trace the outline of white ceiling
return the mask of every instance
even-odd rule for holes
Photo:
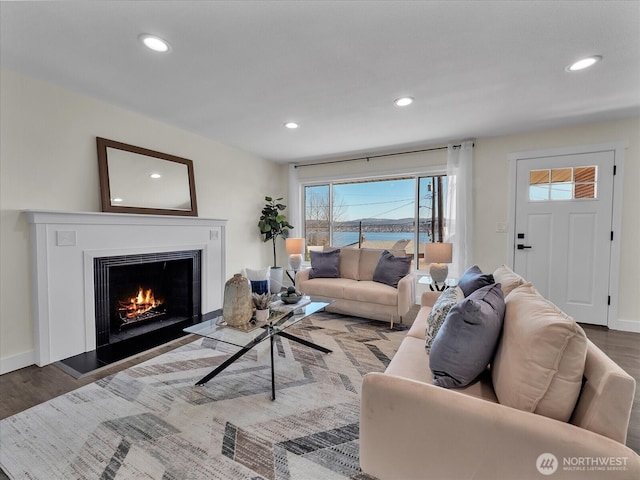
[[[640,1],[267,1],[166,1],[0,2],[0,65],[108,102],[275,161],[286,162],[351,156],[427,146],[468,138],[477,138],[640,115]],[[172,42],[171,54],[148,52],[136,39],[140,33],[154,33]],[[590,70],[569,74],[563,68],[582,56],[601,54],[605,59]],[[402,109],[393,106],[393,99],[405,95],[414,96],[416,103]],[[301,123],[297,131],[282,128],[287,120]]]

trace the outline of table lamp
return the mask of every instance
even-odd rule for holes
[[[286,250],[289,255],[289,262],[291,267],[295,272],[299,270],[302,262],[302,256],[305,251],[305,238],[287,238],[285,241],[285,246]]]
[[[448,268],[447,264],[452,262],[452,243],[447,243],[434,242],[425,244],[425,261],[430,263],[430,273],[432,280],[436,283],[443,283],[446,279],[448,275]]]

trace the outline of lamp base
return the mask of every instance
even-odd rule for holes
[[[432,279],[435,283],[444,283],[447,278],[448,274],[448,267],[446,264],[432,263],[430,266],[430,275]]]
[[[300,254],[291,254],[290,257],[289,262],[292,269],[292,270],[296,271],[300,270],[300,269],[302,262],[302,255]]]

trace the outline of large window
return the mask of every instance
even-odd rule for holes
[[[433,240],[441,242],[447,230],[444,218],[446,195],[446,175],[426,176],[416,175],[363,181],[347,181],[305,186],[304,191],[305,231],[306,244],[310,247],[319,246],[357,246],[373,248],[404,249],[414,260],[414,268],[423,269],[424,244]]]

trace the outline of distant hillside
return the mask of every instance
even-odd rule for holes
[[[341,232],[347,232],[358,231],[362,222],[362,232],[414,232],[414,218],[390,219],[366,218],[361,219],[334,223],[334,231]],[[306,229],[327,229],[327,221],[310,221],[306,223]],[[420,226],[419,231],[428,231],[431,225],[431,220],[425,220],[420,222]]]

